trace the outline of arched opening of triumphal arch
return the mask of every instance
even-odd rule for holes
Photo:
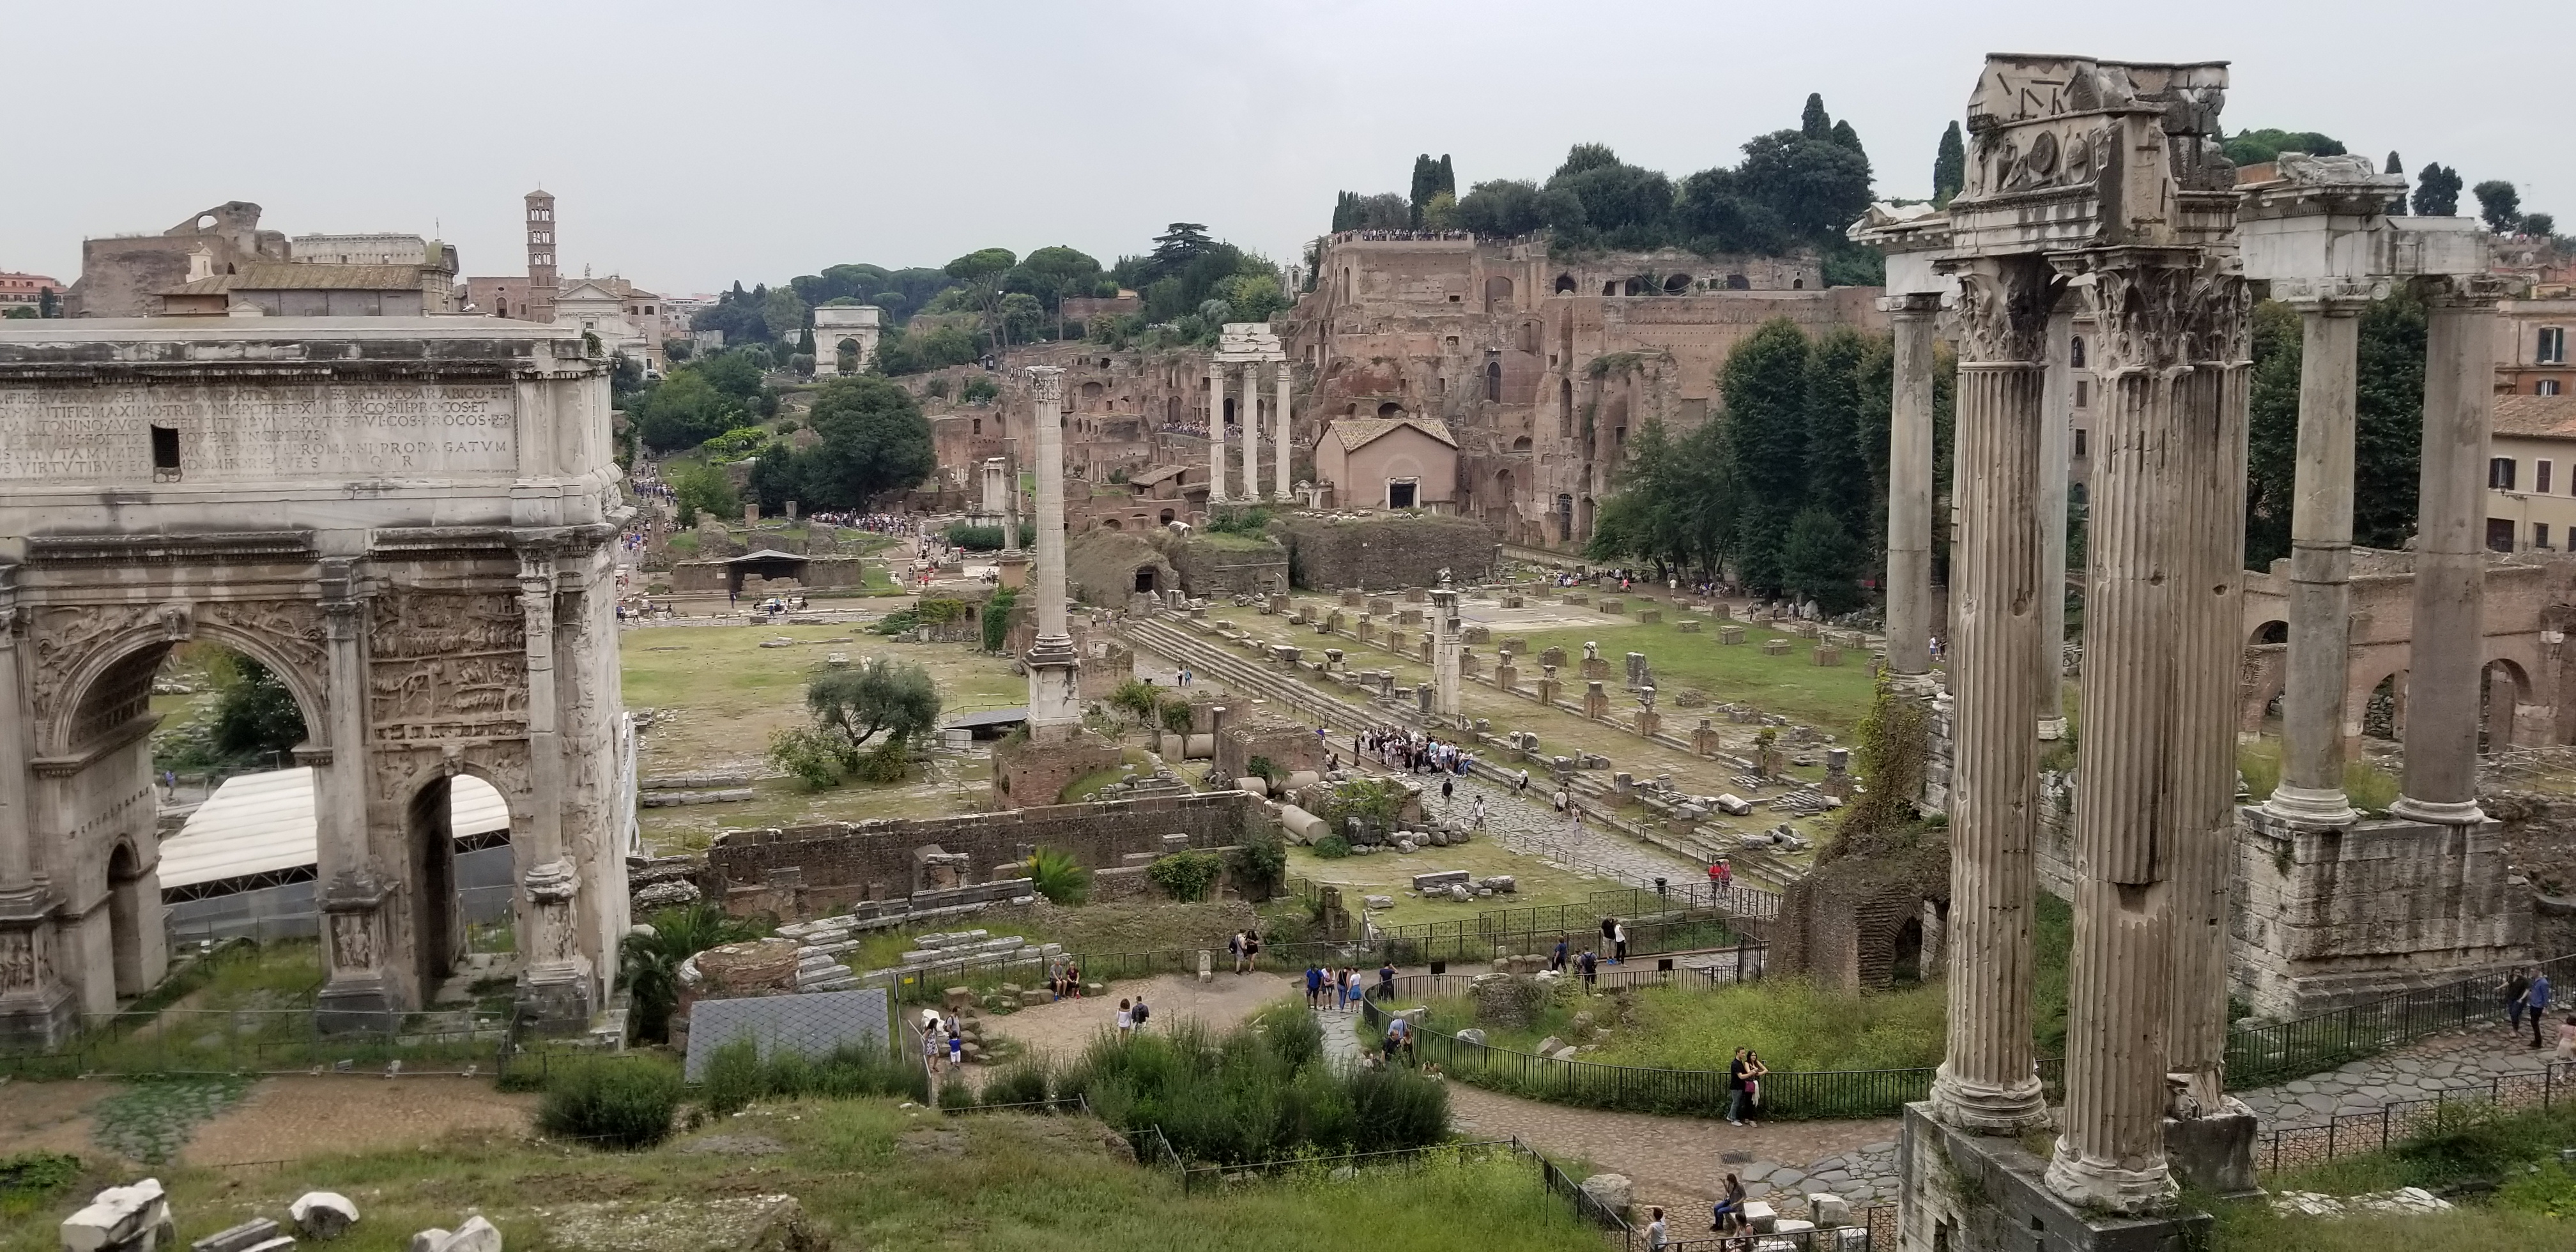
[[[431,1000],[466,948],[450,796],[470,775],[507,805],[513,955],[522,1018],[577,1030],[606,999],[627,917],[620,765],[613,552],[625,518],[609,428],[608,365],[571,329],[470,319],[168,319],[131,322],[42,321],[0,325],[0,1044],[56,1044],[158,980],[165,966],[152,689],[174,649],[215,644],[258,662],[292,698],[303,732],[282,762],[313,769],[314,894],[324,978],[314,1011],[324,1029],[384,1030]]]

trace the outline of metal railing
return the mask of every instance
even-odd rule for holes
[[[2228,1084],[2232,1090],[2260,1086],[2326,1070],[2431,1036],[2503,1017],[2504,1005],[2498,978],[2484,976],[2408,992],[2289,1022],[2245,1028],[2231,1032],[2226,1053]],[[2576,953],[2536,963],[2562,988],[2576,977]]]
[[[2554,1061],[2535,1074],[2491,1077],[2484,1088],[2467,1088],[2439,1094],[2432,1098],[2385,1104],[2371,1113],[2337,1115],[2312,1125],[2268,1128],[2257,1136],[2255,1154],[2259,1170],[2269,1175],[2321,1164],[2345,1156],[2385,1151],[2407,1140],[2440,1131],[2490,1110],[2555,1107],[2576,1097],[2576,1063]]]

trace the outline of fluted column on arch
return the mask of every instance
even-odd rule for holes
[[[1935,1115],[1951,1126],[2008,1135],[2045,1121],[2044,1094],[2033,1065],[2031,1027],[2033,866],[2032,839],[2037,807],[2037,750],[2033,722],[2039,641],[2036,505],[2043,376],[2042,341],[2054,290],[2054,276],[2036,256],[1960,262],[1957,322],[1960,350],[1956,435],[1960,518],[1952,575],[1954,626],[1951,659],[1955,755],[1950,807],[1952,903],[1948,927],[1948,1047],[1931,1092]]]

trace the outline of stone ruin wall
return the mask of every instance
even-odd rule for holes
[[[808,559],[796,581],[803,590],[835,590],[863,588],[865,559],[853,556],[821,556]],[[721,560],[674,561],[669,571],[672,591],[676,593],[726,593],[729,588],[728,562]]]
[[[1376,590],[1436,585],[1442,568],[1450,569],[1453,581],[1461,585],[1493,578],[1501,536],[1493,527],[1466,518],[1392,515],[1360,518],[1296,515],[1274,525],[1272,532],[1289,551],[1289,571],[1297,587],[1320,591],[1337,591],[1353,587]]]
[[[965,881],[982,882],[1023,876],[1022,863],[1037,846],[1063,850],[1093,872],[1118,868],[1129,855],[1164,853],[1164,835],[1186,834],[1189,848],[1207,850],[1233,847],[1274,820],[1264,802],[1243,792],[1229,791],[1184,796],[1029,808],[938,818],[881,820],[727,832],[707,852],[706,888],[720,899],[741,890],[766,888],[774,877],[793,877],[801,887],[808,912],[828,911],[864,901],[904,897],[917,889],[915,851],[930,846],[965,857]]]
[[[1275,542],[1262,540],[1259,547],[1234,547],[1194,536],[1164,549],[1184,588],[1192,597],[1207,598],[1230,594],[1265,594],[1287,584],[1290,560],[1285,549]]]

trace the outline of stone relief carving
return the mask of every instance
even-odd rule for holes
[[[0,930],[0,993],[36,990],[50,979],[41,932],[33,927]]]
[[[379,742],[429,741],[523,737],[526,733],[527,673],[523,620],[513,595],[410,592],[382,599],[372,638],[370,677],[372,737]]]
[[[333,966],[339,970],[358,971],[370,969],[377,963],[372,925],[373,911],[341,911],[329,913]]]
[[[2277,173],[2283,180],[2303,186],[2370,185],[2385,184],[2393,190],[2402,190],[2405,185],[2403,175],[2382,175],[2369,158],[2356,155],[2319,156],[2300,152],[2281,152],[2275,162]]]
[[[62,702],[70,695],[65,689],[74,674],[84,668],[97,648],[138,628],[157,608],[150,605],[44,605],[30,610],[28,636],[34,659],[33,710],[38,722],[50,723],[63,713]]]
[[[279,659],[309,681],[311,691],[320,692],[327,686],[328,648],[324,610],[317,601],[208,601],[192,606],[197,629],[218,628],[258,639],[275,650]]]

